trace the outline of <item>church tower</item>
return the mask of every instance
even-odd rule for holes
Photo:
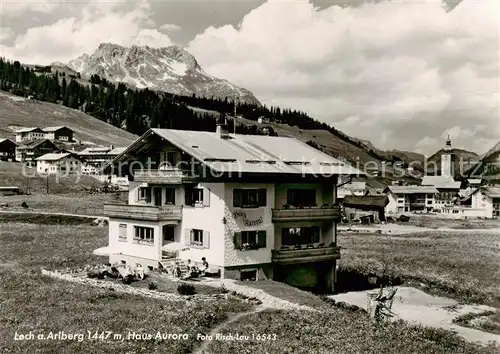
[[[444,150],[444,151],[441,157],[441,174],[442,176],[453,177],[454,175],[453,166],[454,168],[453,150],[452,152],[451,140],[449,136],[448,136]]]

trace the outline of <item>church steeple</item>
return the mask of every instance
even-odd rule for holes
[[[448,135],[443,153],[441,157],[441,175],[444,176],[451,176],[451,178],[454,174],[453,168],[454,166],[454,161],[450,136]]]
[[[452,148],[450,136],[448,135],[446,142],[445,149],[445,151],[451,151]]]

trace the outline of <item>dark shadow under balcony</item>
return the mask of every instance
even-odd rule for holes
[[[284,265],[292,264],[311,263],[329,261],[340,259],[340,247],[332,245],[327,247],[306,248],[305,245],[303,248],[299,249],[293,247],[288,249],[272,250],[272,262],[277,264]]]
[[[159,206],[141,205],[119,204],[104,204],[104,214],[110,218],[131,219],[136,220],[159,221],[182,221],[182,206]]]
[[[331,206],[325,207],[298,208],[294,208],[272,209],[272,218],[273,222],[303,221],[328,220],[336,221],[341,219],[341,211],[339,206],[335,205]]]

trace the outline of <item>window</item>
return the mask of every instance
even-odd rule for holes
[[[151,200],[151,189],[146,187],[140,187],[138,191],[138,200],[142,201],[146,201],[148,204]]]
[[[152,245],[154,244],[154,229],[149,227],[143,227],[135,226],[134,244],[135,243],[144,243]]]
[[[305,245],[312,244],[320,242],[320,228],[317,226],[311,226],[313,227],[291,228],[282,228],[282,245]]]
[[[202,230],[198,229],[187,229],[186,232],[186,244],[192,246],[196,246],[202,248],[209,248],[209,232],[207,231]]]
[[[204,189],[205,188],[186,188],[185,193],[185,204],[188,205],[192,206],[199,205],[209,206],[209,191]]]
[[[256,281],[257,279],[257,270],[243,270],[241,271],[240,272],[240,280],[243,281]]]
[[[316,190],[312,189],[289,189],[287,192],[287,204],[291,206],[298,207],[303,207],[316,206]]]
[[[253,250],[261,248],[266,248],[266,244],[267,234],[265,230],[254,230],[250,231],[236,232],[234,235],[234,242],[235,249],[244,250]]]
[[[172,151],[168,152],[166,152],[166,161],[167,161],[169,165],[174,166],[176,165],[176,153]]]
[[[267,189],[233,189],[233,207],[251,208],[255,208],[263,206],[266,206],[267,193]]]
[[[126,242],[127,240],[127,224],[119,224],[119,230],[118,237],[119,241]]]
[[[165,203],[167,205],[175,205],[175,189],[173,188],[166,188],[166,192]]]

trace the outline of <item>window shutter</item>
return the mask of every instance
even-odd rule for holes
[[[184,233],[185,243],[187,245],[191,245],[191,229],[185,229]]]
[[[210,248],[210,233],[211,232],[203,230],[203,247],[206,248]]]
[[[237,189],[234,189],[233,192],[233,207],[241,207],[242,205],[242,191]]]
[[[259,189],[258,192],[258,205],[261,206],[266,206],[267,204],[267,190],[265,189]]]
[[[257,245],[261,248],[265,248],[266,246],[266,242],[267,234],[265,230],[261,230],[257,232]]]
[[[146,190],[146,202],[149,203],[151,202],[151,190],[152,189],[148,188]]]
[[[242,247],[242,233],[240,232],[235,232],[233,238],[233,240],[234,248],[240,250]]]
[[[206,188],[203,188],[203,205],[208,207],[209,205],[210,207],[210,189]]]
[[[185,204],[190,206],[193,205],[192,193],[192,189],[188,188],[186,188],[185,191]]]

